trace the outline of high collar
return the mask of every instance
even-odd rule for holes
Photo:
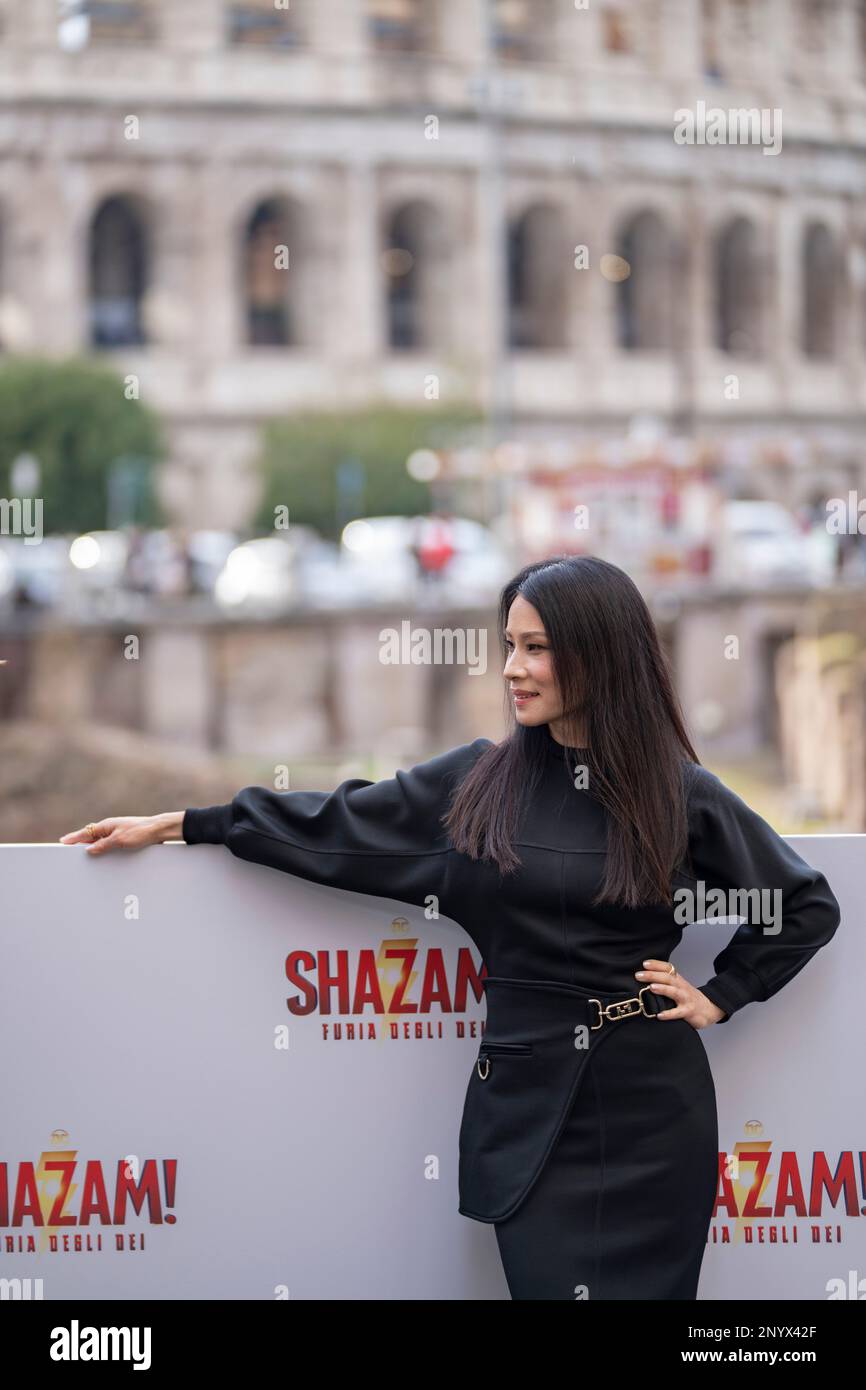
[[[558,742],[550,731],[549,725],[546,724],[542,726],[545,737],[548,756],[562,761],[566,755],[584,755],[590,751],[587,747],[564,745]]]

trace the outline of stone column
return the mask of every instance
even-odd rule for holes
[[[346,165],[344,172],[344,199],[343,242],[340,258],[343,264],[342,321],[338,324],[335,339],[335,354],[346,360],[371,363],[385,351],[384,276],[381,264],[380,212],[376,170],[372,164],[359,161]]]
[[[698,365],[701,355],[713,346],[715,329],[714,318],[713,241],[711,231],[714,194],[712,185],[694,182],[684,191],[682,210],[676,218],[674,234],[681,244],[681,264],[688,284],[674,286],[675,296],[688,305],[685,326],[688,340],[682,344],[682,351],[688,355],[694,367]],[[699,397],[699,382],[694,383]],[[688,151],[697,154],[701,151]]]
[[[56,0],[26,0],[26,4],[18,0],[8,0],[3,12],[4,30],[4,45],[23,48],[58,48],[57,30],[58,14]]]
[[[147,321],[148,338],[156,348],[196,354],[199,343],[211,345],[210,325],[204,324],[213,295],[213,284],[221,285],[227,271],[208,264],[208,278],[202,276],[203,263],[207,264],[207,243],[213,236],[213,216],[202,217],[202,207],[205,196],[205,179],[200,165],[181,160],[155,170],[145,185],[144,191],[150,205],[158,213],[150,229],[150,276],[147,299],[148,316]]]
[[[495,409],[499,400],[508,394],[505,375],[510,369],[510,355],[507,339],[508,314],[505,281],[503,271],[507,249],[507,174],[505,166],[506,134],[492,126],[480,149],[480,164],[474,188],[474,239],[473,243],[476,311],[476,325],[472,344],[480,363],[481,404],[489,409]]]
[[[858,400],[863,367],[863,319],[862,244],[860,236],[858,209],[850,198],[845,198],[842,207],[843,214],[838,232],[841,288],[839,295],[839,314],[837,360],[851,403]]]
[[[803,309],[802,254],[803,221],[801,208],[793,197],[786,196],[780,202],[771,204],[771,216],[776,228],[777,273],[775,283],[775,313],[776,327],[775,352],[771,338],[770,344],[778,388],[778,407],[781,412],[791,407],[790,390],[796,368],[802,361],[802,315]]]
[[[452,360],[459,365],[460,370],[467,372],[466,389],[473,392],[479,363],[478,321],[479,317],[478,282],[479,250],[477,245],[478,225],[476,199],[477,169],[469,166],[452,173],[440,190],[449,244],[448,263],[441,268],[448,284],[447,301],[441,308],[448,313],[449,352]]]
[[[358,0],[311,0],[301,11],[308,42],[312,50],[325,54],[338,54],[356,61],[360,53],[368,48],[366,6]]]
[[[58,134],[59,145],[46,139],[43,153],[18,159],[17,191],[4,202],[4,252],[3,278],[4,300],[9,316],[6,345],[10,350],[39,351],[50,355],[76,352],[87,345],[86,265],[87,191],[75,180],[79,193],[74,202],[69,193],[70,183],[66,149]]]
[[[828,47],[828,60],[827,70],[831,74],[835,89],[837,81],[852,89],[862,82],[866,73],[862,44],[859,0],[836,0],[836,5],[830,11],[827,41]]]
[[[602,46],[602,24],[597,0],[588,0],[587,8],[583,9],[576,9],[570,14],[568,25],[560,23],[561,54],[562,60],[569,63],[576,69],[581,70],[603,63],[605,57]]]
[[[486,0],[440,0],[438,7],[438,18],[437,49],[452,59],[458,60],[470,67],[479,67],[484,61],[487,48],[486,19]]]
[[[659,70],[680,80],[685,76],[693,80],[695,74],[703,74],[701,5],[695,0],[660,0],[657,11],[660,29],[658,50],[659,54]]]
[[[237,273],[241,255],[240,239],[242,230],[234,216],[234,201],[226,198],[226,172],[219,153],[215,151],[198,172],[196,180],[197,206],[195,221],[197,229],[195,256],[190,266],[188,295],[194,324],[192,336],[197,356],[220,364],[230,358],[243,343],[243,289]]]
[[[223,0],[183,0],[183,4],[175,0],[152,0],[154,8],[159,43],[165,48],[190,54],[215,51],[226,45],[228,4]]]
[[[778,90],[778,84],[788,82],[790,49],[796,43],[796,29],[790,0],[767,0],[757,13],[763,61],[769,91]]]
[[[599,367],[599,359],[606,364],[605,370],[613,372],[612,356],[617,350],[617,308],[618,286],[602,274],[601,263],[604,256],[618,254],[617,236],[621,215],[612,208],[608,185],[603,173],[579,171],[578,193],[579,207],[575,244],[586,244],[589,250],[590,265],[587,271],[573,271],[576,277],[586,277],[580,283],[584,292],[579,293],[580,314],[574,332],[575,341],[590,370],[595,374]]]
[[[790,0],[768,0],[758,14],[758,19],[767,91],[778,92],[780,85],[787,85],[793,70],[798,64],[799,17]],[[774,105],[783,103],[774,100]]]

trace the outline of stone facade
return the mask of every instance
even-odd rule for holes
[[[481,0],[292,0],[291,6],[200,0],[67,4],[60,32],[56,0],[0,0],[0,348],[49,353],[98,352],[140,379],[141,395],[167,419],[172,447],[162,493],[175,518],[199,526],[242,524],[256,503],[254,461],[261,422],[303,406],[337,408],[377,400],[423,405],[432,378],[442,399],[473,399],[517,437],[614,438],[645,412],[687,436],[724,440],[751,493],[804,503],[862,483],[862,413],[866,404],[866,76],[863,6],[851,0],[647,0],[586,4]],[[771,157],[754,144],[677,144],[674,112],[706,105],[782,112],[783,150]],[[632,273],[623,284],[602,271],[602,257],[628,253]],[[754,475],[754,441],[778,450],[778,467]],[[587,268],[575,265],[577,247],[587,247]],[[287,266],[270,256],[285,243]]]

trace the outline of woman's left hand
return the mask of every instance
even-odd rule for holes
[[[641,985],[651,984],[654,993],[671,997],[675,1005],[655,1016],[664,1020],[684,1018],[697,1030],[719,1022],[725,1015],[725,1011],[715,1004],[704,994],[679,974],[671,974],[669,962],[652,959],[644,962],[644,968],[634,973]]]

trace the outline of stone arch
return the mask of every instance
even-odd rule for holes
[[[806,357],[827,359],[835,356],[838,344],[841,278],[841,260],[836,236],[823,221],[813,220],[804,226],[802,241],[801,281],[802,291],[801,348]]]
[[[226,39],[229,44],[242,47],[291,49],[304,45],[308,36],[308,23],[303,8],[294,3],[285,7],[277,7],[273,0],[235,0],[226,6]]]
[[[450,269],[447,224],[443,210],[425,198],[414,198],[392,207],[385,215],[382,265],[385,277],[386,321],[387,345],[393,350],[447,348],[449,344]]]
[[[555,57],[557,12],[558,8],[551,0],[492,0],[490,40],[494,56],[504,62],[550,61]]]
[[[620,347],[636,351],[667,350],[673,347],[675,327],[675,292],[678,267],[678,246],[664,218],[653,208],[644,208],[633,214],[621,225],[617,241],[617,254],[628,264],[629,272],[617,285],[617,340]]]
[[[57,12],[57,36],[60,47],[72,52],[91,46],[153,43],[159,36],[160,8],[153,0],[105,0],[97,5],[84,0],[62,0],[55,8]]]
[[[721,351],[738,356],[759,357],[763,352],[763,322],[766,308],[757,230],[753,221],[744,215],[736,215],[725,221],[716,234],[713,247],[714,305],[714,343]]]
[[[567,253],[564,216],[560,208],[550,203],[534,203],[509,221],[507,236],[508,311],[508,346],[518,350],[558,350],[568,346],[568,310],[567,275],[570,269]]]
[[[431,47],[438,35],[442,19],[438,0],[366,0],[366,19],[370,45],[377,53],[392,53],[422,51]]]
[[[260,197],[242,221],[240,251],[244,333],[246,344],[254,346],[305,346],[314,340],[314,293],[311,281],[312,267],[307,254],[309,242],[308,212],[297,199],[280,194]]]
[[[138,195],[112,194],[102,199],[91,215],[88,236],[88,271],[89,337],[91,346],[105,348],[144,345],[147,340],[143,311],[144,300],[151,276],[151,240],[149,222],[143,202]]]

